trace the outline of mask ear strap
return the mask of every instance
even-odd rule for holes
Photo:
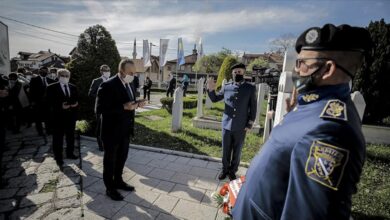
[[[345,73],[353,80],[354,76],[352,73],[343,67],[339,65],[336,63],[336,67],[340,69]]]

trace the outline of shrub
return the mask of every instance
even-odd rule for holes
[[[189,96],[187,97],[183,97],[183,109],[189,109],[197,107],[197,97],[195,96]],[[162,108],[164,108],[170,113],[172,113],[173,98],[169,97],[163,97],[165,98],[161,98],[160,101],[162,104]]]

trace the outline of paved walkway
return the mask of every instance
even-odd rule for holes
[[[223,183],[216,180],[218,174],[221,167],[221,163],[174,155],[134,149],[130,149],[123,177],[125,181],[137,188],[135,192],[120,191],[125,197],[124,201],[112,201],[105,194],[105,189],[102,179],[102,152],[98,151],[95,141],[81,140],[81,160],[66,160],[66,165],[63,172],[58,169],[50,153],[50,139],[47,145],[42,138],[35,137],[32,129],[24,130],[22,135],[7,135],[7,147],[4,156],[5,178],[8,184],[0,192],[0,219],[13,219],[17,218],[36,219],[157,219],[224,219],[225,215],[218,210],[211,197],[211,193],[219,188]],[[239,174],[244,174],[246,169],[240,167]]]

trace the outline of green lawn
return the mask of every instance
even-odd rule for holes
[[[177,133],[171,133],[171,122],[172,116],[164,109],[145,112],[136,115],[135,134],[135,138],[132,143],[169,149],[183,151],[216,157],[221,157],[221,131],[206,129],[201,129],[193,127],[192,123],[192,119],[196,114],[196,108],[192,109],[184,109],[183,116],[182,131]],[[262,143],[262,139],[261,135],[250,133],[246,136],[245,145],[242,152],[242,161],[249,162],[258,151]],[[223,111],[223,103],[215,103],[213,109],[206,111],[205,114],[209,114],[212,112],[221,116]],[[161,117],[164,119],[152,121],[146,117],[152,115]]]
[[[192,125],[192,119],[196,114],[196,109],[185,109],[183,116],[183,128],[181,132],[175,133],[171,133],[171,115],[164,109],[136,114],[136,120],[135,131],[136,135],[132,143],[194,153],[216,157],[221,157],[221,131],[194,128]],[[353,204],[352,209],[354,219],[390,219],[390,146],[378,145],[367,145],[367,158],[358,188],[358,192],[353,197]],[[262,144],[262,136],[258,134],[249,133],[246,138],[242,153],[242,161],[249,162],[259,150]],[[223,112],[223,103],[214,103],[213,108],[209,110],[205,110],[205,115],[213,115],[220,119]],[[162,119],[153,121],[146,117],[154,115],[162,117]],[[261,121],[264,121],[264,115],[262,115]],[[264,103],[263,108],[267,107]]]

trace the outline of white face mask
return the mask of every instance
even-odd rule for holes
[[[68,84],[69,80],[69,78],[65,77],[59,77],[59,82],[63,84]]]
[[[127,83],[131,83],[133,81],[134,77],[135,76],[130,75],[126,75],[125,78],[122,79]]]
[[[54,80],[56,78],[56,74],[54,73],[52,73],[48,75],[49,78]]]
[[[103,72],[103,77],[107,79],[110,77],[110,72]]]

